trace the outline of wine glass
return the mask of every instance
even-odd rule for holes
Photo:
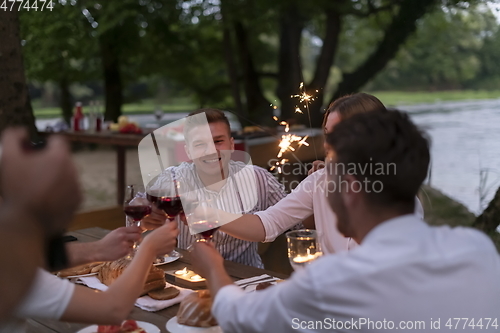
[[[145,217],[150,214],[152,210],[151,206],[149,202],[146,198],[137,195],[138,192],[144,192],[142,185],[128,185],[125,190],[125,199],[123,207],[124,212],[126,215],[126,226],[140,226],[140,221]],[[128,260],[132,258],[137,248],[137,242],[134,242],[132,253],[127,256]]]
[[[163,186],[155,184],[152,180],[148,185],[146,193],[146,198],[159,209],[164,211],[166,213],[168,222],[176,221],[176,223],[179,223],[179,216],[183,209],[179,190],[181,182],[179,179],[172,179],[171,181],[167,181]],[[164,262],[166,256],[158,256],[155,260],[156,265]],[[179,256],[178,251],[172,250],[166,257],[175,257]]]
[[[303,268],[322,255],[318,239],[318,234],[316,230],[304,229],[299,230],[294,230],[286,233],[288,252],[288,257],[291,265],[294,270],[298,270]]]
[[[220,227],[218,214],[217,213],[217,208],[214,200],[207,199],[194,202],[191,204],[195,207],[192,211],[188,219],[189,226],[191,232],[196,238],[195,242],[208,242],[213,241],[214,234]]]

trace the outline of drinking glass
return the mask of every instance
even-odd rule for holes
[[[152,210],[149,201],[145,198],[137,195],[138,192],[144,192],[142,185],[128,185],[125,190],[125,199],[123,207],[124,212],[126,215],[126,226],[140,226],[140,221],[145,217],[150,214]],[[132,258],[137,248],[137,242],[135,242],[133,246],[132,253],[127,256],[128,260]]]
[[[301,269],[322,255],[318,239],[318,234],[316,230],[304,229],[299,230],[294,230],[286,233],[288,252],[288,257],[291,265],[294,270],[298,270]]]
[[[213,241],[213,237],[215,232],[220,228],[219,221],[217,212],[217,208],[214,200],[207,199],[198,201],[192,203],[193,207],[191,210],[191,214],[187,217],[189,226],[191,232],[196,238],[195,242],[208,242]]]

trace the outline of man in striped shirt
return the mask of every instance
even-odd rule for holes
[[[186,120],[184,132],[186,142],[186,151],[189,158],[194,162],[184,162],[179,165],[167,168],[159,175],[154,184],[148,190],[164,189],[177,185],[187,185],[196,189],[196,200],[210,202],[214,207],[230,213],[241,214],[248,214],[264,210],[281,200],[286,194],[282,185],[268,172],[262,168],[231,160],[231,154],[234,150],[234,139],[232,138],[228,119],[222,111],[215,109],[201,109],[190,114]],[[235,238],[219,230],[213,237],[214,245],[225,259],[251,266],[263,268],[261,259],[257,252],[257,243]],[[185,249],[197,239],[191,234],[188,226],[181,222],[179,228],[178,247]],[[154,206],[152,215],[143,219],[143,223],[148,228],[153,228],[165,222],[165,214]],[[209,132],[207,137],[208,127],[201,122],[195,122],[201,117],[208,124]],[[186,198],[181,194],[184,204]]]

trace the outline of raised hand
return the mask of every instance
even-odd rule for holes
[[[63,138],[55,135],[48,139],[46,147],[38,151],[27,151],[22,145],[29,140],[25,129],[16,128],[14,129],[6,129],[3,133],[1,143],[3,150],[0,165],[0,192],[6,205],[14,206],[32,215],[41,222],[47,236],[51,236],[58,233],[65,228],[71,220],[81,200],[81,194],[75,167],[71,159],[67,144]]]

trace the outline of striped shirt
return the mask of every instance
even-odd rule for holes
[[[197,200],[211,200],[218,209],[231,213],[249,214],[264,210],[281,200],[286,194],[283,186],[269,172],[262,168],[230,160],[228,177],[223,187],[218,192],[207,189],[199,178],[193,163],[184,162],[179,165],[167,168],[159,175],[153,187],[165,189],[169,187],[173,188],[174,179],[195,185]],[[224,259],[251,266],[263,268],[263,264],[257,252],[258,243],[235,238],[221,231],[214,233],[214,245]],[[185,249],[195,241],[196,237],[190,234],[189,227],[180,222],[179,228],[180,232],[178,240],[178,247]]]

